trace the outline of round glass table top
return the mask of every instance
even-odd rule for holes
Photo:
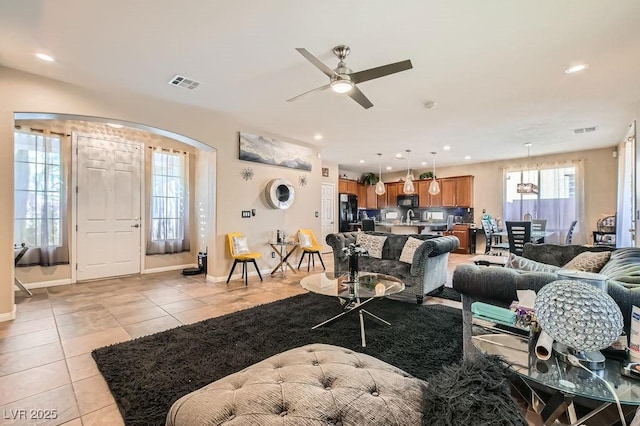
[[[364,299],[387,296],[393,294],[399,293],[405,289],[404,283],[399,279],[395,277],[378,273],[360,272],[355,282],[350,282],[348,272],[335,274],[331,272],[326,272],[305,277],[301,281],[301,286],[310,292],[330,296],[347,297],[354,297]]]

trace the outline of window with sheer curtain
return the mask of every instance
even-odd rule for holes
[[[68,263],[68,245],[67,229],[65,167],[67,153],[63,149],[63,141],[60,136],[19,132],[14,132],[14,244],[25,245],[30,248],[17,266],[27,266],[34,265],[49,266]]]
[[[151,167],[150,191],[149,197],[150,203],[148,224],[149,234],[147,240],[147,254],[157,254],[176,253],[190,250],[189,243],[189,215],[188,154],[181,152],[159,149],[152,149],[148,159]]]
[[[546,230],[555,233],[550,237],[546,238],[544,242],[557,243],[563,243],[570,225],[574,220],[578,220],[578,227],[575,234],[580,235],[579,228],[582,217],[582,183],[581,162],[573,162],[565,164],[542,166],[534,170],[511,170],[505,171],[505,188],[504,219],[510,221],[520,221],[529,213],[533,219],[546,219]],[[538,194],[524,194],[516,192],[518,183],[532,183],[539,186]]]

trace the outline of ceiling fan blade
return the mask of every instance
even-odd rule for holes
[[[329,77],[337,76],[337,74],[330,68],[309,52],[303,48],[297,48],[295,49],[326,75]]]
[[[412,69],[412,65],[410,60],[403,61],[365,70],[349,74],[351,79],[355,84],[378,78],[395,73],[407,70]]]
[[[367,109],[373,106],[373,105],[369,99],[355,86],[354,86],[351,91],[347,93],[348,95],[366,109]]]
[[[330,83],[326,85],[322,86],[303,93],[287,100],[289,102],[290,102],[294,101],[311,93],[316,92],[322,91],[327,89],[330,87]]]

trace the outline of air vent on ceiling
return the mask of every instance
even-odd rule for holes
[[[168,83],[168,84],[173,85],[179,87],[190,89],[195,89],[200,83],[192,79],[179,75],[175,75]]]
[[[580,134],[593,132],[597,130],[597,126],[592,126],[594,127],[588,127],[575,129],[573,130],[574,134]]]

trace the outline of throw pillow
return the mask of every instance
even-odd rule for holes
[[[565,264],[563,268],[587,272],[598,273],[610,259],[611,252],[608,251],[604,252],[584,252],[579,254],[566,264]]]
[[[557,266],[542,263],[516,255],[512,253],[509,257],[507,262],[505,266],[509,268],[518,270],[522,271],[533,272],[547,272],[554,273],[561,268]]]
[[[426,241],[412,237],[409,237],[405,243],[400,256],[399,261],[411,264],[412,263],[414,254],[418,247]]]
[[[237,236],[232,238],[234,251],[234,254],[238,255],[239,254],[245,254],[250,253],[250,251],[248,247],[248,243],[247,238],[243,236],[239,237],[238,238]]]
[[[301,247],[311,247],[312,245],[311,239],[309,234],[299,232],[298,234],[298,238],[300,246]]]
[[[386,236],[375,236],[360,232],[357,235],[355,243],[366,249],[370,257],[382,259],[382,253],[384,244],[387,238]]]

